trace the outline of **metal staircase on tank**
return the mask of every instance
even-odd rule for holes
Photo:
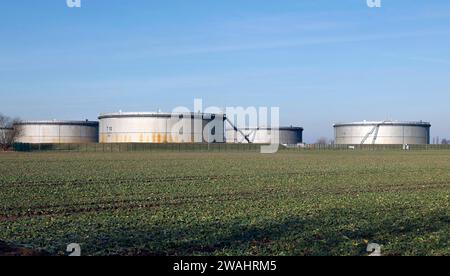
[[[367,140],[370,136],[370,135],[375,134],[373,135],[372,144],[375,144],[378,137],[379,129],[381,125],[385,123],[386,122],[382,122],[377,124],[371,129],[371,131],[367,133],[365,137],[362,139],[361,144],[362,145],[364,145]]]
[[[377,137],[378,139],[379,128],[380,130],[380,125],[376,125],[378,126],[376,127],[372,142],[372,144],[375,144],[376,142]]]
[[[252,143],[249,137],[250,135],[251,134],[247,135],[242,131],[234,125],[232,121],[226,117],[225,120],[226,118],[226,120],[234,130],[235,132],[239,132],[245,139],[249,144],[253,144]]]

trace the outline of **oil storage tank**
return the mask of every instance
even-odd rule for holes
[[[208,143],[224,143],[224,120],[225,116],[221,114],[197,113],[172,113],[150,112],[121,112],[117,113],[107,113],[99,115],[100,127],[100,143]]]
[[[405,145],[407,144],[414,145],[430,144],[430,132],[431,124],[427,122],[384,121],[362,121],[364,122],[339,123],[334,125],[335,135],[335,144],[342,144],[354,145],[365,144]]]
[[[18,143],[40,144],[63,144],[98,143],[98,133],[99,123],[94,121],[60,121],[54,120],[52,121],[24,121],[14,124],[14,128],[17,129],[19,134],[17,140]]]
[[[226,131],[226,139],[227,143],[243,143],[266,144],[271,144],[274,136],[278,131],[279,139],[279,144],[284,145],[297,145],[303,143],[303,128],[299,127],[294,127],[290,127],[268,128],[269,127],[249,128],[235,128],[237,129],[229,128]]]

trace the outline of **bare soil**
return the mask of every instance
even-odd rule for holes
[[[5,242],[0,240],[0,256],[22,256],[26,257],[37,256],[46,256],[49,255],[45,252],[17,246],[9,244]]]

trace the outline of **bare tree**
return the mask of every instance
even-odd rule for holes
[[[21,133],[21,127],[14,125],[20,121],[19,119],[12,119],[9,117],[0,114],[0,149],[4,151],[6,151],[10,149],[14,144]]]
[[[450,140],[444,139],[443,139],[441,143],[441,144],[446,145],[450,144]]]

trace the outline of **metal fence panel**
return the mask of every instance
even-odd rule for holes
[[[95,144],[28,144],[18,143],[14,145],[14,150],[20,152],[45,152],[49,151],[72,152],[102,152],[106,153],[127,152],[259,152],[262,145],[258,144],[143,144],[139,143]],[[392,150],[396,150],[400,151],[405,149],[403,145],[329,145],[311,144],[300,147],[289,147],[280,146],[279,150],[296,152],[307,151],[349,151],[358,150],[369,151]],[[450,150],[450,145],[409,145],[409,150],[417,151],[420,150]]]

